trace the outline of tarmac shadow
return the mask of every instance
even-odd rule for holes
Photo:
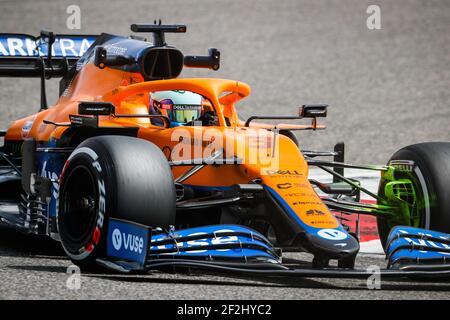
[[[203,273],[199,278],[199,274],[193,274],[194,277],[190,278],[189,275],[183,274],[177,274],[177,277],[173,278],[165,278],[153,275],[144,276],[140,275],[101,274],[103,275],[86,275],[102,278],[109,280],[123,282],[147,283],[170,284],[204,285],[219,286],[268,287],[283,287],[329,289],[338,289],[339,287],[329,284],[316,281],[312,279],[297,279],[293,282],[279,279],[256,278],[252,278],[233,276],[226,276],[222,274],[208,274],[208,278]],[[214,277],[222,277],[219,279],[214,279]]]
[[[28,235],[4,226],[0,226],[0,256],[36,256],[36,255],[53,257],[66,256],[64,251],[59,242],[56,241],[44,236]]]

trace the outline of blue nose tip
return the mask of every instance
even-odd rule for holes
[[[306,247],[311,253],[318,254],[325,256],[330,259],[335,259],[339,260],[348,258],[357,254],[360,247],[358,242],[355,238],[344,231],[336,229],[323,229],[315,234],[308,234],[306,238],[307,242]]]

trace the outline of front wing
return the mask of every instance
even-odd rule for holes
[[[107,257],[97,260],[99,265],[120,272],[147,272],[170,268],[184,268],[209,271],[234,275],[254,277],[289,278],[315,277],[326,278],[368,278],[374,272],[361,269],[325,268],[297,267],[293,268],[283,264],[280,251],[276,250],[266,238],[258,232],[243,226],[233,225],[217,225],[178,230],[170,230],[156,229],[124,220],[110,219],[107,242]],[[416,278],[448,281],[450,278],[450,262],[447,258],[450,253],[450,236],[432,231],[407,227],[397,227],[392,230],[387,253],[387,268],[376,271],[382,280],[409,278]]]

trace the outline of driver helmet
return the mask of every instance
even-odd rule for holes
[[[169,118],[172,126],[179,126],[198,119],[201,117],[202,109],[202,103],[203,97],[199,94],[188,91],[176,90],[170,90],[166,91],[159,91],[150,94],[149,103],[149,114],[160,114]]]

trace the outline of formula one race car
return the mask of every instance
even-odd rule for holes
[[[44,30],[39,37],[20,34],[0,34],[0,76],[17,77],[39,77],[41,81],[41,105],[38,113],[13,122],[2,134],[5,143],[0,150],[0,222],[29,234],[44,235],[60,241],[67,255],[82,268],[98,265],[122,272],[146,271],[168,267],[193,268],[252,275],[275,276],[367,277],[366,271],[354,268],[359,246],[358,236],[345,225],[345,215],[364,214],[377,216],[380,237],[387,255],[388,265],[380,274],[385,277],[424,276],[449,276],[450,228],[450,142],[423,143],[406,147],[395,153],[386,166],[363,166],[344,163],[344,145],[339,144],[330,152],[300,150],[293,131],[324,129],[316,120],[327,115],[327,105],[303,105],[295,116],[253,116],[243,122],[237,115],[235,104],[250,94],[249,85],[238,81],[218,79],[178,79],[183,67],[218,69],[220,65],[220,52],[210,48],[208,56],[185,56],[178,48],[165,44],[165,32],[186,32],[184,25],[132,24],[132,32],[153,34],[152,44],[140,36],[90,35],[57,35]],[[366,189],[359,182],[344,175],[344,167],[380,171],[381,177],[378,194]],[[282,252],[299,250],[311,253],[314,257],[310,265],[295,268],[282,264]],[[60,77],[60,98],[54,106],[47,108],[45,79]],[[330,184],[307,178],[309,166],[318,167],[335,177]],[[269,123],[275,120],[293,120],[310,119],[306,124]],[[360,202],[361,192],[375,199],[373,203]],[[330,267],[330,260],[337,260],[337,266]]]

